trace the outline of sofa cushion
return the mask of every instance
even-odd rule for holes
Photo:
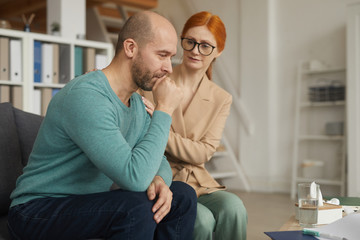
[[[8,239],[10,240],[11,238],[8,232],[7,223],[7,216],[3,216],[1,217],[0,215],[0,239],[3,240],[8,240]]]
[[[43,119],[43,117],[39,115],[37,115],[19,110],[19,109],[14,108],[15,121],[18,135],[22,158],[22,163],[24,167],[27,163],[28,159],[31,152],[38,132]]]
[[[17,177],[21,174],[23,167],[21,163],[21,153],[19,141],[17,132],[15,122],[12,105],[9,103],[1,103],[0,106],[0,215],[7,214],[10,203],[9,197],[11,193],[15,187]]]

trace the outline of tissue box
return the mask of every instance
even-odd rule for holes
[[[342,218],[342,206],[338,205],[331,204],[327,203],[324,203],[324,205],[319,207],[317,220],[317,224],[328,224],[333,222],[337,220]],[[295,203],[295,217],[297,221],[299,218],[299,212],[298,203]]]

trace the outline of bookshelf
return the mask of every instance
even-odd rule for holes
[[[103,68],[109,64],[113,56],[113,44],[86,40],[68,39],[57,36],[4,29],[0,29],[0,48],[1,54],[0,65],[1,69],[0,82],[0,101],[11,101],[14,106],[29,112],[44,115],[44,107],[46,107],[52,96],[57,90],[62,88],[65,84],[76,76],[82,74],[95,68]],[[14,77],[12,72],[15,68],[19,70],[18,77]],[[12,47],[9,42],[16,42],[19,47]]]
[[[346,145],[347,141],[346,122],[346,108],[347,104],[346,99],[346,68],[330,68],[319,70],[304,70],[304,62],[300,62],[298,67],[296,108],[295,115],[295,130],[294,137],[291,198],[295,199],[297,184],[303,182],[310,182],[314,181],[321,185],[321,190],[324,195],[337,195],[344,196],[346,184]]]

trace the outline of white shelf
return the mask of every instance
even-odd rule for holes
[[[34,82],[34,41],[39,41],[43,43],[48,43],[59,44],[60,46],[65,45],[69,47],[68,58],[69,68],[68,77],[70,80],[74,78],[75,68],[75,47],[94,48],[96,54],[101,54],[106,55],[107,63],[110,63],[114,53],[112,44],[108,43],[85,40],[64,38],[57,36],[35,33],[4,29],[0,29],[0,35],[11,39],[15,38],[21,40],[22,44],[22,83],[1,80],[0,85],[7,85],[22,86],[22,109],[28,112],[34,112],[37,107],[35,107],[35,89],[51,88],[52,89],[61,88],[65,86],[65,84],[41,83]]]
[[[34,87],[41,88],[62,88],[66,85],[64,84],[54,84],[38,83],[34,83]]]
[[[21,86],[24,84],[21,82],[14,82],[6,80],[0,80],[0,85],[8,85],[17,86]]]
[[[338,68],[333,68],[318,70],[303,70],[302,73],[308,75],[325,74],[330,73],[345,72],[346,70],[346,68],[340,67]]]
[[[303,182],[310,182],[314,181],[319,184],[331,185],[338,186],[342,186],[343,183],[342,182],[340,179],[336,180],[328,179],[321,179],[323,178],[318,179],[310,178],[306,178],[298,177],[297,180],[298,183]]]
[[[292,172],[291,196],[294,200],[296,193],[297,183],[302,182],[310,182],[315,179],[303,178],[300,170],[300,165],[301,159],[321,159],[324,163],[324,168],[327,172],[327,176],[336,176],[340,173],[340,177],[333,179],[315,178],[316,182],[323,185],[328,185],[338,189],[337,195],[345,196],[345,187],[346,175],[345,171],[346,161],[346,129],[344,129],[344,135],[330,135],[320,134],[324,131],[326,123],[331,122],[343,122],[346,127],[346,100],[317,102],[303,101],[308,98],[309,88],[319,83],[319,80],[336,78],[340,83],[346,83],[346,69],[342,67],[311,71],[303,70],[303,61],[298,64],[297,77],[295,116],[295,124],[294,131]],[[324,87],[331,86],[331,81],[329,80]]]
[[[299,135],[299,140],[303,141],[307,140],[322,141],[342,141],[346,138],[343,136],[336,136],[320,135],[301,135],[300,137]]]
[[[334,101],[318,102],[312,102],[306,101],[308,102],[302,102],[300,106],[303,107],[332,107],[339,106],[341,107],[346,105],[346,102],[344,101]]]

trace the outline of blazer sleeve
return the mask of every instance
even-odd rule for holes
[[[177,159],[184,162],[194,165],[199,165],[204,163],[210,160],[210,159],[216,151],[217,148],[220,144],[220,142],[227,118],[229,114],[232,101],[232,96],[228,93],[224,99],[223,98],[223,103],[219,105],[220,110],[216,116],[211,116],[215,118],[215,119],[212,123],[207,129],[205,133],[200,139],[196,141],[189,138],[182,137],[181,135],[171,130],[169,135],[169,139],[166,148],[166,152]]]

